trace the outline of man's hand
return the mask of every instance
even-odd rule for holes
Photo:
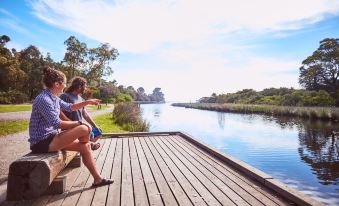
[[[100,104],[101,100],[97,99],[91,99],[86,101],[87,104],[96,105]]]

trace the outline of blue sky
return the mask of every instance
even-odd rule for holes
[[[10,35],[11,41],[7,47],[22,49],[31,44],[37,46],[45,55],[48,51],[54,60],[59,61],[63,58],[65,50],[64,41],[72,34],[92,48],[106,42],[119,50],[120,56],[112,64],[114,75],[105,78],[111,80],[116,79],[118,83],[127,86],[144,87],[148,94],[156,87],[161,87],[167,101],[194,101],[203,96],[210,96],[214,91],[218,94],[236,91],[247,88],[259,90],[270,87],[300,87],[298,83],[299,68],[302,61],[316,49],[323,38],[339,38],[339,0],[258,0],[254,1],[238,0],[213,0],[209,1],[197,0],[128,0],[124,1],[88,0],[1,0],[0,9],[0,34]]]

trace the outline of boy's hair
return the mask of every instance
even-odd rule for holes
[[[43,77],[42,81],[45,86],[49,88],[52,88],[55,82],[61,83],[66,82],[66,77],[64,73],[60,71],[54,69],[50,67],[44,67],[43,70]]]
[[[81,88],[84,89],[84,88],[87,83],[86,79],[85,78],[76,76],[77,77],[74,77],[71,81],[71,86],[68,88],[66,90],[67,93],[70,93],[77,89]]]

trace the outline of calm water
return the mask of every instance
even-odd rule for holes
[[[167,104],[150,104],[141,106],[144,118],[148,120],[151,124],[150,131],[183,131],[221,151],[230,154],[247,163],[267,173],[288,185],[310,195],[314,198],[329,205],[339,205],[339,136],[333,136],[331,131],[339,131],[339,127],[338,123],[332,123],[316,122],[286,119],[281,119],[260,115],[247,115],[226,113],[193,109],[187,109],[180,107],[174,107]]]

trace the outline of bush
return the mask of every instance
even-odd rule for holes
[[[19,104],[24,103],[29,101],[27,100],[29,100],[27,95],[19,91],[13,90],[6,92],[0,92],[0,104]]]
[[[132,102],[133,98],[128,94],[120,93],[115,101],[115,103],[128,102]]]
[[[115,105],[113,112],[113,121],[120,126],[125,130],[131,131],[133,132],[148,131],[149,129],[149,123],[142,119],[141,111],[139,107],[135,104],[131,103],[120,103]]]

